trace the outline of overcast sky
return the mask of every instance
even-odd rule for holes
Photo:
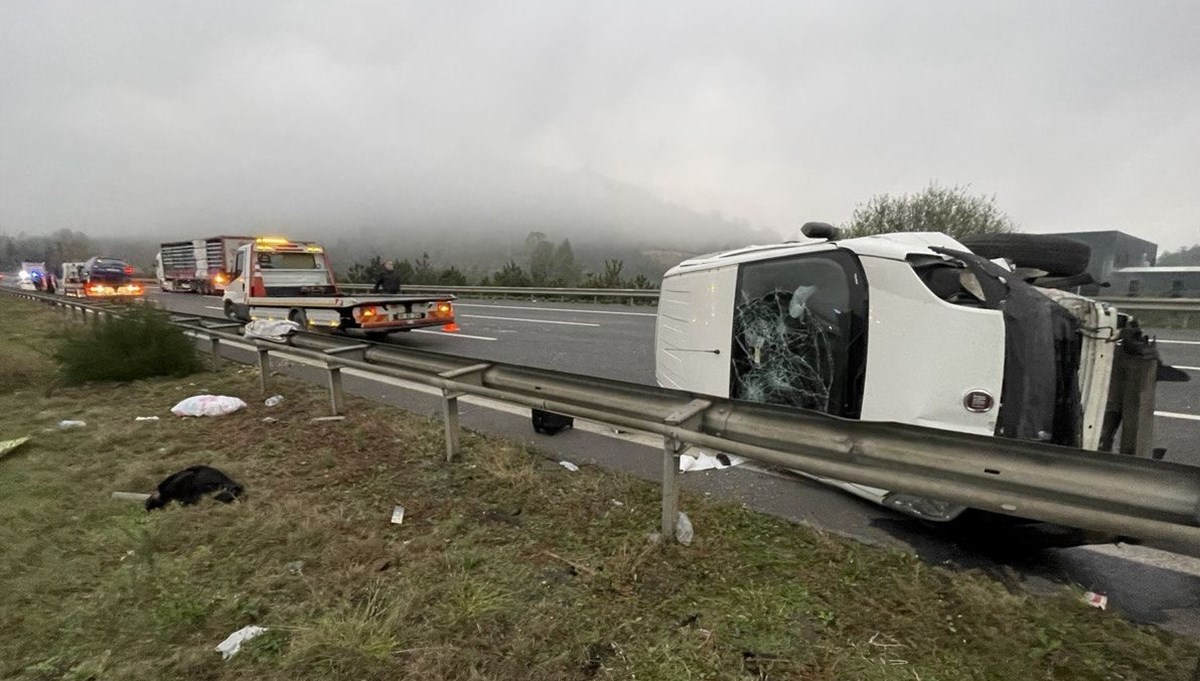
[[[493,201],[530,211],[555,200],[555,173],[608,177],[705,214],[714,211],[789,235],[806,219],[846,220],[857,203],[878,192],[916,192],[933,180],[990,194],[1027,231],[1122,229],[1174,248],[1200,239],[1200,1],[833,2],[477,2],[254,2],[66,2],[3,0],[0,24],[0,230],[9,233],[70,227],[108,234],[229,224],[287,223],[304,215],[340,230],[340,222],[402,223],[471,205],[480,216]]]

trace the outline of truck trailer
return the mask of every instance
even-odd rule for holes
[[[234,236],[218,236],[196,240],[162,243],[156,259],[156,276],[163,292],[194,292],[206,295],[221,295],[231,278],[233,258],[238,248],[254,241],[254,237]]]

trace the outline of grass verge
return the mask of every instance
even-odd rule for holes
[[[933,568],[906,554],[859,545],[703,498],[684,497],[698,536],[691,548],[648,542],[659,515],[656,487],[588,466],[575,474],[513,443],[467,434],[464,462],[445,465],[439,423],[351,398],[346,422],[311,422],[327,404],[320,389],[279,378],[284,405],[263,407],[253,370],[232,366],[218,373],[41,391],[37,380],[0,392],[0,440],[33,433],[35,440],[0,463],[0,678],[37,679],[897,679],[1187,679],[1197,652],[1192,643],[1088,607],[1071,591],[1050,599],[1011,592],[985,576]],[[245,501],[145,513],[139,504],[110,500],[111,491],[149,491],[162,476],[197,462],[218,466],[247,487]],[[43,347],[58,333],[59,317],[35,304],[0,297],[0,314],[13,322],[0,329],[0,346]],[[167,411],[178,400],[201,391],[242,396],[252,407],[227,417],[179,420]],[[227,663],[212,649],[224,636],[250,623],[271,628]],[[57,370],[46,352],[25,354],[32,376],[50,377]],[[84,419],[87,428],[61,431],[54,427],[60,419]],[[394,504],[407,507],[403,525],[388,523]]]

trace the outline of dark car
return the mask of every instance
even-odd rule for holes
[[[134,271],[132,266],[128,265],[125,261],[119,259],[103,257],[92,257],[85,263],[85,270],[89,279],[95,281],[99,280],[111,282],[123,282],[129,280],[132,276]]]

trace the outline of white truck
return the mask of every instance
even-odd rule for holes
[[[455,321],[451,295],[344,295],[339,291],[323,247],[313,242],[295,241],[277,237],[261,237],[236,249],[230,281],[225,287],[223,307],[226,317],[242,321],[257,319],[291,320],[306,329],[325,331],[361,330],[370,337],[384,336],[393,332],[438,326],[454,329]]]
[[[234,256],[238,248],[254,241],[254,237],[236,236],[217,236],[203,239],[162,243],[156,258],[156,274],[161,290],[168,292],[190,291],[206,295],[220,295],[231,278]]]
[[[1153,342],[1140,333],[1135,321],[1107,304],[1034,284],[1066,281],[1087,267],[1087,248],[1050,237],[1019,235],[981,239],[978,253],[942,233],[895,234],[840,240],[835,229],[822,223],[808,223],[801,241],[740,249],[687,260],[664,274],[656,326],[656,379],[661,386],[722,397],[819,411],[842,418],[894,422],[993,436],[1026,439],[1096,450],[1110,450],[1122,420],[1121,452],[1161,458],[1163,451],[1152,449],[1154,380],[1187,380],[1182,373],[1160,365]],[[859,496],[927,520],[948,522],[967,510],[943,502],[842,481],[822,480]],[[1002,260],[1007,243],[1020,259]]]

